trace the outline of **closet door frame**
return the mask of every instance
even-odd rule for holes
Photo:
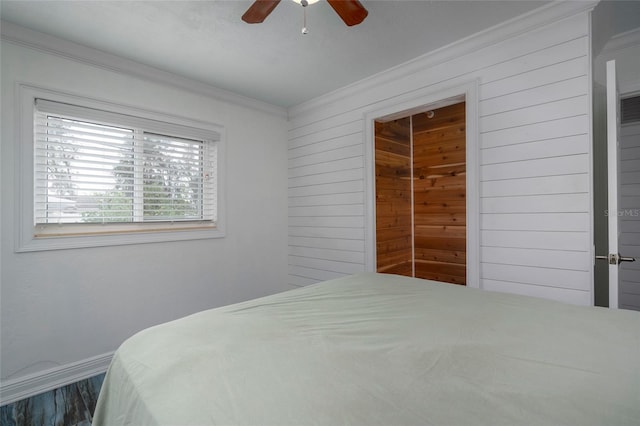
[[[471,80],[457,85],[444,88],[429,87],[414,91],[404,95],[388,98],[364,113],[365,141],[364,159],[365,183],[365,270],[373,273],[377,270],[376,259],[376,240],[375,147],[375,121],[383,118],[387,120],[395,119],[464,101],[466,106],[466,221],[466,246],[467,260],[466,265],[467,287],[481,288],[480,271],[480,230],[479,157],[478,100],[478,80]]]

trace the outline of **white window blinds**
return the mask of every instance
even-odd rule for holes
[[[193,222],[215,224],[217,208],[217,143],[219,136],[215,132],[106,111],[37,99],[34,120],[34,217],[35,225],[44,228],[52,224],[127,224]]]

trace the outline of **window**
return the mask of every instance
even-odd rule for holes
[[[98,108],[34,96],[31,100],[32,114],[32,170],[31,231],[26,245],[23,237],[22,250],[34,250],[207,238],[222,236],[219,220],[219,157],[221,133],[214,128],[198,127],[131,114],[112,105],[112,109]]]

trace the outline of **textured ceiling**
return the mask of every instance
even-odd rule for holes
[[[246,25],[240,18],[252,1],[60,1],[0,0],[1,19],[127,58],[246,96],[284,107],[295,105],[372,75],[544,5],[545,1],[426,0],[420,1],[392,0],[360,0],[369,11],[369,16],[359,26],[347,27],[325,1],[307,7],[309,34],[302,36],[303,8],[290,0],[283,0],[263,24]]]

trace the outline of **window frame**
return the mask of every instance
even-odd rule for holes
[[[115,103],[26,84],[17,83],[17,115],[18,122],[16,138],[19,142],[17,151],[15,204],[16,224],[16,252],[22,252],[109,246],[218,238],[225,237],[226,198],[225,193],[225,149],[226,141],[225,128],[217,124]],[[79,224],[59,224],[61,233],[51,232],[45,236],[35,236],[38,233],[34,218],[34,152],[35,148],[34,135],[34,115],[36,111],[36,102],[38,98],[80,107],[126,115],[165,124],[169,127],[174,126],[187,127],[203,134],[210,134],[217,144],[217,162],[216,166],[217,182],[217,219],[214,225],[201,223],[173,222],[154,222],[140,226],[136,223],[130,227],[114,227],[114,231],[79,233],[73,233],[72,228],[77,228]]]

